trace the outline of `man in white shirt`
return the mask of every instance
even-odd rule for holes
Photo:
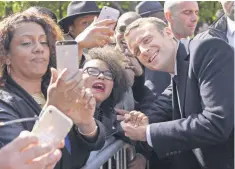
[[[196,39],[205,39],[213,37],[217,37],[222,39],[228,43],[234,48],[235,29],[234,12],[234,1],[221,1],[222,6],[225,14],[222,16],[210,26],[208,30],[202,33],[198,34],[195,38]]]
[[[232,46],[234,47],[235,29],[234,12],[234,1],[221,1],[221,3],[223,7],[226,17],[227,21],[227,35],[228,43]]]

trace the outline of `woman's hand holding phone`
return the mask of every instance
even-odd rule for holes
[[[114,35],[114,30],[110,28],[110,25],[115,25],[116,21],[111,19],[107,19],[99,21],[97,23],[96,19],[97,21],[96,17],[92,24],[88,27],[81,33],[76,37],[75,42],[76,40],[79,46],[79,51],[82,51],[78,54],[80,55],[83,50],[83,48],[87,48],[100,47],[112,42],[111,38],[110,37]]]
[[[91,89],[83,87],[81,91],[78,95],[78,99],[76,100],[76,104],[74,105],[72,110],[70,110],[69,114],[68,112],[68,116],[72,119],[74,119],[74,123],[77,125],[83,124],[85,125],[90,124],[93,120],[93,118],[96,106],[96,101],[92,93]]]
[[[48,88],[47,95],[47,101],[45,107],[52,105],[54,106],[64,113],[68,112],[73,105],[75,104],[78,97],[78,93],[81,91],[81,87],[83,83],[82,76],[82,71],[80,70],[73,75],[70,79],[66,80],[69,75],[65,68],[60,74],[59,74],[57,70],[53,68],[51,68],[51,74],[52,74],[50,83]]]
[[[83,133],[88,133],[96,127],[96,124],[93,118],[96,106],[96,101],[90,89],[88,89],[82,88],[82,85],[86,79],[82,79],[82,70],[80,70],[71,78],[67,81],[65,81],[66,77],[66,69],[64,70],[59,74],[58,74],[57,70],[52,68],[51,71],[52,71],[52,75],[50,84],[48,88],[48,98],[47,103],[45,106],[53,105],[69,117],[70,117],[74,124],[75,124],[80,128]]]
[[[92,137],[96,135],[97,133],[97,126],[95,121],[93,117],[94,117],[94,115],[96,107],[96,101],[92,93],[91,89],[83,87],[81,91],[78,95],[79,96],[77,100],[76,99],[76,103],[67,115],[73,120],[75,124],[78,128],[79,132],[83,135],[87,137]]]

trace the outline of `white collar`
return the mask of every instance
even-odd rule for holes
[[[173,77],[175,75],[177,75],[177,55],[179,48],[180,41],[177,39],[178,41],[177,50],[175,60],[174,73]]]
[[[234,35],[233,34],[235,31],[235,21],[232,21],[228,16],[227,18],[227,23],[228,31],[230,35]]]

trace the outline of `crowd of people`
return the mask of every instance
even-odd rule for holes
[[[39,116],[49,105],[53,105],[73,121],[73,126],[64,140],[55,149],[52,142],[42,146],[37,137],[31,131],[36,121],[22,122],[4,126],[0,126],[0,163],[1,169],[71,169],[80,168],[85,165],[91,155],[95,156],[97,151],[101,150],[109,136],[114,136],[134,146],[137,152],[135,158],[128,162],[128,169],[145,169],[148,159],[150,169],[234,169],[234,42],[235,36],[234,1],[220,1],[224,12],[207,30],[195,35],[200,10],[197,1],[165,1],[164,8],[158,1],[144,1],[139,3],[134,11],[124,13],[116,20],[108,19],[97,21],[100,11],[95,1],[72,1],[67,7],[67,16],[58,21],[56,15],[49,9],[42,7],[32,7],[22,12],[8,16],[0,22],[0,61],[1,65],[0,94],[0,123],[18,119]],[[60,40],[75,40],[78,45],[79,70],[67,81],[68,73],[66,68],[61,72],[56,71],[56,58],[55,43]]]

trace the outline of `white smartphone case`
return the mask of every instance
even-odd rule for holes
[[[33,128],[32,133],[36,135],[39,139],[40,144],[49,144],[58,145],[66,136],[71,129],[73,125],[73,121],[68,117],[56,108],[57,107],[52,106],[48,106],[43,113],[44,114],[41,114],[39,119],[35,124]]]
[[[120,13],[119,10],[115,9],[110,7],[104,6],[101,11],[99,16],[97,20],[100,21],[106,19],[110,19],[115,20],[117,21],[119,17]]]

